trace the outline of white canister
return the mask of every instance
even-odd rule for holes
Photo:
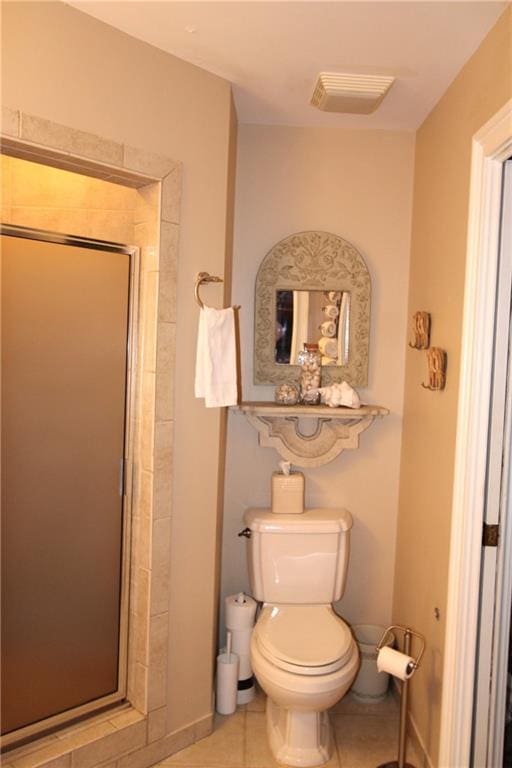
[[[360,700],[368,702],[382,700],[386,695],[389,683],[389,674],[377,671],[377,652],[376,648],[379,643],[386,628],[382,626],[372,625],[354,625],[353,631],[359,649],[361,660],[360,669],[351,689],[354,696]],[[393,646],[396,638],[390,632],[386,646]]]
[[[239,658],[234,652],[220,653],[217,658],[216,695],[216,709],[219,714],[227,715],[235,712],[237,705],[238,680],[239,672]]]
[[[245,704],[252,700],[255,694],[254,678],[250,658],[250,646],[256,611],[257,601],[242,592],[225,598],[225,624],[232,641],[232,651],[239,658],[237,692],[237,704]]]

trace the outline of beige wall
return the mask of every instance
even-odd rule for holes
[[[180,254],[178,264],[175,456],[174,473],[174,505],[172,517],[171,618],[168,698],[169,704],[168,730],[175,730],[211,712],[212,665],[211,656],[215,594],[212,576],[214,569],[221,415],[217,410],[207,411],[193,396],[193,378],[197,308],[193,300],[193,275],[201,269],[223,274],[226,248],[227,176],[231,113],[230,84],[59,3],[8,3],[3,6],[2,74],[2,102],[9,107],[183,161],[183,185]],[[212,303],[218,296],[213,287],[211,295]]]
[[[425,378],[425,353],[407,349],[404,420],[393,618],[396,622],[407,623],[426,635],[427,651],[425,661],[411,688],[411,710],[434,766],[437,762],[449,550],[450,524],[460,353],[472,136],[512,95],[512,13],[508,9],[442,98],[417,133],[409,307],[409,316],[418,309],[432,312],[432,343],[448,350],[447,388],[441,393],[432,393],[419,386]],[[441,610],[439,623],[434,617],[435,606]]]
[[[351,622],[385,623],[390,619],[394,562],[400,448],[414,141],[414,134],[403,133],[243,125],[239,127],[233,284],[233,302],[240,304],[243,400],[272,400],[274,387],[253,386],[253,316],[255,275],[264,256],[276,241],[296,231],[315,229],[331,231],[351,241],[366,258],[373,284],[369,384],[361,393],[364,400],[388,407],[392,413],[362,435],[360,449],[346,452],[327,466],[305,470],[307,505],[346,506],[355,517],[347,591],[338,609]],[[222,596],[248,587],[244,541],[235,535],[243,526],[242,514],[247,507],[270,504],[270,478],[279,458],[275,450],[258,447],[257,433],[242,416],[230,414],[229,421],[224,528]]]

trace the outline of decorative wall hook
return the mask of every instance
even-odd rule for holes
[[[413,329],[414,337],[414,343],[409,342],[409,347],[420,350],[424,349],[428,349],[430,345],[430,331],[431,317],[429,313],[425,311],[418,311],[413,315],[414,325]]]
[[[428,384],[422,383],[422,387],[434,391],[438,391],[444,389],[446,381],[447,354],[444,350],[438,347],[433,347],[427,350],[428,372],[429,377]]]

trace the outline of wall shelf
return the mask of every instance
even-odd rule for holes
[[[269,402],[246,402],[230,407],[232,411],[244,414],[258,432],[260,446],[273,448],[285,459],[300,467],[318,467],[331,461],[345,450],[359,448],[359,435],[367,429],[377,417],[382,417],[389,414],[389,409],[375,405],[364,405],[357,409],[343,407],[333,408],[324,405],[312,406],[299,405],[295,406],[287,406]]]

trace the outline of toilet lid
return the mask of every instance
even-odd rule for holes
[[[354,641],[347,625],[334,613],[330,606],[295,606],[265,606],[256,625],[256,639],[261,652],[275,663],[286,668],[290,666],[308,668],[310,674],[324,674],[338,669],[344,665],[353,652]]]

